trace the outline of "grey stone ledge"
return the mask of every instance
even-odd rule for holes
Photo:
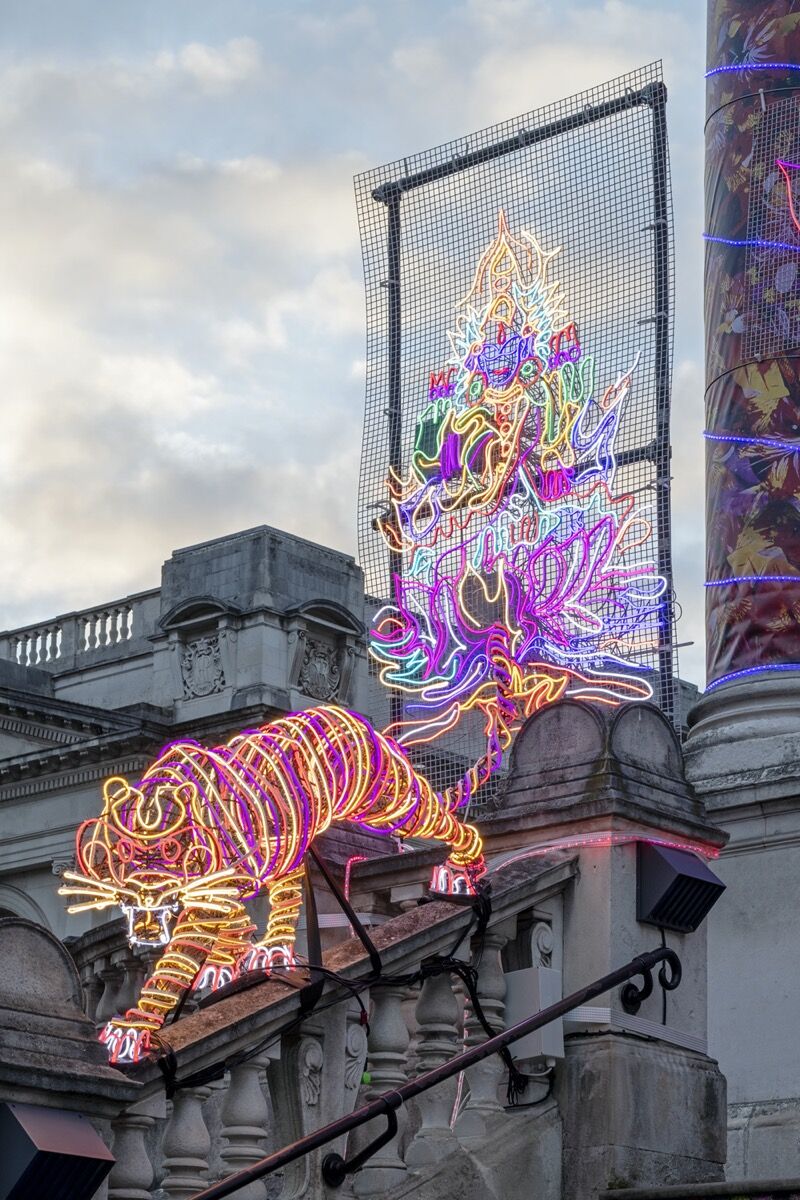
[[[740,1197],[754,1196],[766,1200],[770,1197],[800,1197],[800,1179],[768,1180],[726,1181],[628,1189],[624,1188],[607,1190],[599,1192],[599,1200],[671,1200],[699,1200],[703,1197],[720,1197],[736,1200]]]

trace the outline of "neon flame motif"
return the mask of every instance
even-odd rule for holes
[[[385,684],[408,694],[407,718],[391,731],[407,746],[432,739],[457,725],[466,710],[479,708],[488,714],[500,693],[507,712],[520,718],[566,694],[612,704],[653,695],[640,664],[630,660],[657,645],[665,582],[635,549],[649,541],[652,525],[630,495],[615,494],[615,442],[636,363],[598,393],[595,362],[568,316],[560,285],[550,278],[557,251],[546,252],[531,234],[513,237],[501,211],[496,238],[483,255],[453,333],[451,366],[431,378],[453,394],[436,398],[422,413],[407,475],[389,474],[390,510],[379,524],[386,543],[403,564],[395,577],[395,603],[379,612],[370,645]]]
[[[347,820],[387,835],[436,839],[446,843],[451,851],[444,868],[436,868],[435,884],[449,892],[472,892],[485,869],[479,832],[454,814],[463,789],[436,794],[392,739],[376,732],[366,720],[340,708],[324,706],[283,717],[256,730],[243,732],[224,746],[209,749],[189,740],[170,743],[134,787],[120,777],[106,781],[102,816],[85,822],[77,833],[78,872],[67,872],[61,893],[80,898],[70,913],[120,905],[127,917],[132,944],[165,948],[133,1009],[107,1025],[101,1036],[113,1062],[136,1062],[147,1052],[151,1038],[188,988],[223,985],[243,970],[292,965],[295,928],[300,908],[305,854],[311,842],[334,822]],[[267,889],[271,910],[264,938],[252,945],[253,928],[242,901]],[[500,753],[510,734],[495,726],[489,739]]]

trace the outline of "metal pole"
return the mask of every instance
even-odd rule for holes
[[[389,204],[391,195],[413,190],[418,187],[441,180],[471,167],[491,161],[513,152],[585,126],[640,105],[652,105],[652,85],[647,85],[640,90],[628,92],[624,95],[594,106],[587,106],[578,112],[556,120],[532,130],[523,130],[510,138],[456,157],[445,162],[422,170],[411,176],[406,176],[382,185],[375,189],[372,194],[376,200]]]
[[[653,156],[652,175],[653,189],[655,361],[656,393],[656,516],[659,574],[667,581],[667,591],[659,622],[658,639],[660,698],[662,711],[672,720],[675,714],[675,697],[673,671],[674,610],[671,553],[670,437],[670,301],[669,222],[667,179],[667,139],[666,116],[667,89],[663,83],[649,85],[651,99]]]
[[[469,1050],[446,1063],[425,1073],[310,1134],[289,1146],[266,1157],[249,1167],[192,1196],[189,1200],[221,1200],[248,1184],[266,1176],[375,1118],[386,1115],[387,1108],[396,1109],[408,1100],[467,1069],[524,1036],[577,1008],[638,974],[648,975],[659,961],[668,963],[675,974],[680,970],[680,963],[674,951],[665,946],[638,956],[625,965],[593,983]]]
[[[400,207],[402,192],[400,188],[388,185],[384,200],[387,205],[387,278],[388,300],[388,400],[389,468],[399,475],[402,469],[402,394],[401,389],[402,343],[401,250],[401,218]],[[390,550],[389,559],[391,600],[396,603],[398,596],[397,581],[402,572],[402,552]],[[393,688],[390,692],[390,719],[392,726],[403,719],[403,697],[400,691]]]

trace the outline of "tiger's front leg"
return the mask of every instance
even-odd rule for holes
[[[204,906],[186,908],[180,915],[169,943],[142,989],[137,1005],[120,1018],[115,1018],[107,1024],[99,1038],[109,1049],[109,1060],[113,1063],[134,1063],[140,1061],[150,1049],[151,1035],[160,1029],[169,1013],[176,1007],[185,993],[198,982],[205,967],[232,969],[247,946],[253,927],[243,906],[233,901],[226,912],[211,912]]]

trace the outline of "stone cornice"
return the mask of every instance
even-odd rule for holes
[[[56,726],[75,731],[78,735],[95,734],[132,728],[140,723],[136,717],[115,711],[39,694],[35,692],[4,686],[0,688],[0,712],[9,717],[24,720],[42,720],[50,726]]]
[[[3,776],[0,770],[0,803],[32,797],[37,797],[47,792],[62,791],[83,784],[101,781],[113,771],[123,774],[133,774],[142,769],[152,756],[144,751],[124,757],[106,757],[82,766],[63,770],[48,776],[33,775],[10,782],[3,782]]]
[[[44,743],[54,743],[60,745],[67,745],[74,742],[80,738],[80,734],[74,730],[54,727],[23,718],[17,718],[0,714],[0,730]]]

